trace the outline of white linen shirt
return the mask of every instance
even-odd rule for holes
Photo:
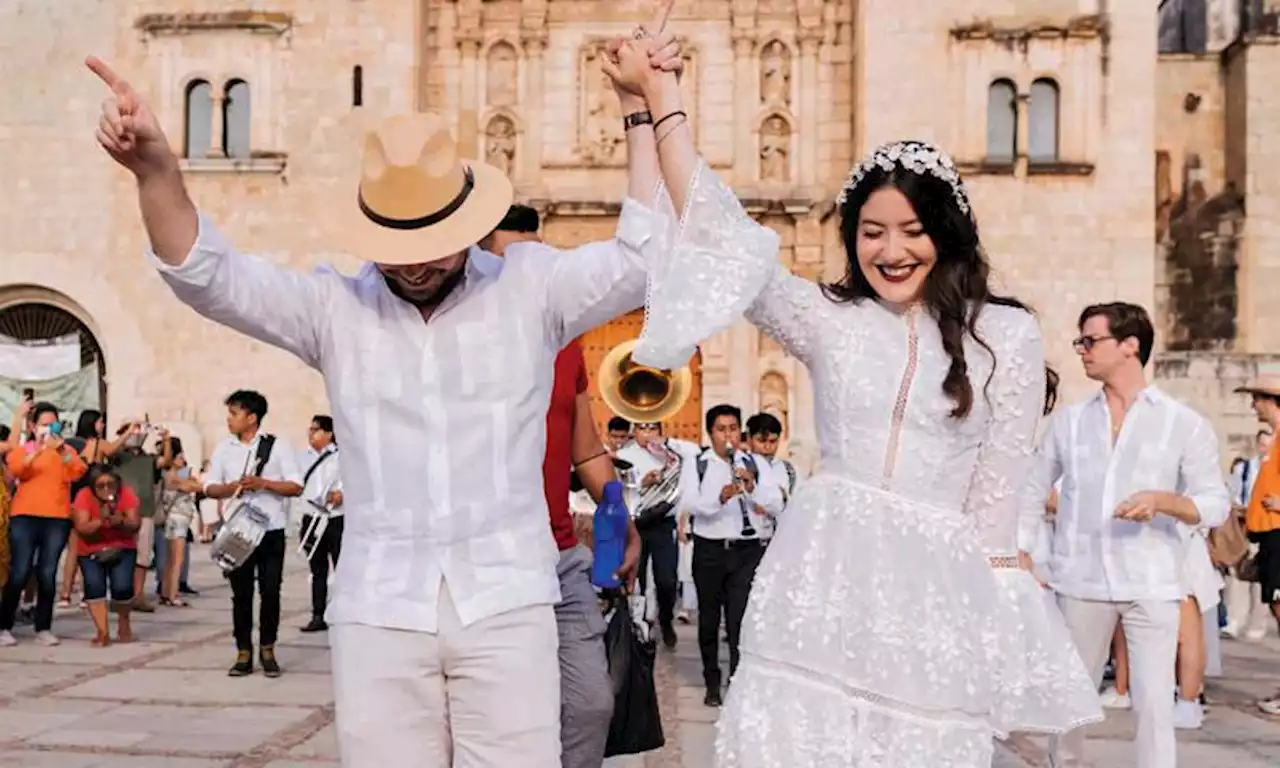
[[[1145,491],[1175,492],[1192,500],[1202,518],[1197,527],[1208,529],[1224,522],[1231,504],[1219,462],[1218,441],[1211,424],[1200,414],[1151,385],[1141,392],[1126,416],[1113,450],[1111,440],[1111,417],[1102,393],[1063,409],[1054,416],[1039,445],[1037,459],[1027,485],[1019,533],[1019,548],[1029,552],[1035,549],[1033,521],[1039,521],[1054,481],[1062,480],[1050,554],[1050,586],[1060,594],[1077,599],[1121,602],[1151,600],[1180,600],[1187,594],[1181,578],[1186,543],[1177,519],[1159,513],[1147,524],[1114,519],[1115,509],[1132,494]]]
[[[306,481],[295,511],[300,515],[312,515],[318,512],[317,507],[325,507],[329,492],[342,490],[339,462],[340,458],[337,444],[330,443],[321,453],[310,446],[299,455],[298,465]],[[343,516],[344,504],[328,510],[329,518]],[[317,466],[316,461],[325,454],[332,454]],[[306,474],[314,464],[316,468],[307,479]]]
[[[707,465],[703,477],[699,481],[696,459],[685,462],[681,481],[682,499],[681,507],[692,515],[694,535],[712,540],[770,539],[774,531],[774,519],[783,509],[783,486],[776,482],[776,474],[770,469],[768,460],[761,456],[751,454],[760,474],[751,495],[737,494],[722,504],[719,499],[722,488],[731,483],[733,477],[729,463],[709,448],[701,454]],[[748,517],[756,533],[755,537],[743,537],[742,501],[747,503]],[[765,510],[765,514],[758,513],[755,503]]]
[[[372,263],[352,277],[324,268],[307,274],[235,250],[202,215],[196,244],[182,265],[173,267],[150,257],[178,298],[206,317],[292,353],[323,374],[337,432],[342,435],[344,500],[348,518],[327,621],[435,633],[441,589],[446,582],[463,626],[515,609],[559,602],[558,553],[551,536],[542,480],[546,421],[556,354],[570,339],[642,305],[647,275],[639,247],[658,226],[644,207],[629,198],[623,202],[616,239],[563,252],[535,241],[509,245],[500,271],[483,269],[483,252],[473,245],[463,279],[426,323],[417,308],[395,296]]]
[[[242,443],[238,437],[230,436],[217,445],[212,456],[209,472],[202,478],[206,488],[210,485],[235,483],[246,474],[251,474],[256,466],[256,455],[263,432],[259,432],[248,444]],[[261,476],[267,480],[290,482],[301,484],[302,477],[297,465],[296,455],[285,440],[277,436]],[[290,498],[266,491],[246,491],[240,496],[243,500],[251,502],[268,517],[268,530],[282,530],[287,527]]]

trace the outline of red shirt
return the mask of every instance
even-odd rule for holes
[[[578,544],[569,508],[570,474],[572,467],[572,438],[577,395],[587,391],[589,384],[581,345],[575,340],[560,352],[555,361],[554,381],[547,418],[547,442],[543,468],[545,492],[553,535],[561,552],[572,548]]]
[[[78,536],[77,555],[84,556],[100,551],[108,547],[117,547],[123,549],[133,549],[137,547],[135,533],[104,527],[99,529],[98,535],[89,540]],[[80,490],[72,505],[77,510],[87,513],[90,519],[99,519],[101,507],[92,489],[87,487]],[[117,503],[119,510],[137,509],[140,503],[139,498],[129,487],[122,485]]]

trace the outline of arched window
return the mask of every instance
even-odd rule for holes
[[[1018,125],[1017,88],[1012,81],[1003,79],[993,82],[989,87],[987,129],[987,160],[996,163],[1012,163],[1016,157]]]
[[[1028,110],[1028,158],[1030,163],[1050,163],[1057,162],[1059,158],[1059,87],[1054,80],[1046,78],[1035,80],[1031,86]]]
[[[194,80],[186,87],[184,113],[185,117],[184,136],[184,156],[188,158],[206,158],[212,146],[212,121],[213,115],[212,86],[205,80]]]
[[[227,83],[223,108],[223,128],[222,145],[225,155],[229,158],[249,158],[251,149],[250,134],[250,89],[248,84],[242,80],[232,80]]]
[[[352,107],[361,107],[363,104],[363,69],[361,65],[357,65],[353,67],[352,76]]]

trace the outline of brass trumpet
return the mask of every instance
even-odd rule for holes
[[[689,365],[673,370],[659,369],[641,365],[630,359],[636,340],[630,340],[613,347],[605,357],[599,369],[597,380],[601,396],[610,411],[634,423],[659,423],[671,417],[681,409],[692,395],[693,376]]]

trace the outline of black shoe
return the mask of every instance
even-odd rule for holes
[[[251,651],[245,651],[243,650],[238,652],[236,662],[228,671],[228,675],[232,677],[243,677],[252,674],[254,670]]]
[[[667,648],[671,650],[675,649],[677,644],[678,638],[677,634],[672,623],[668,622],[661,627],[661,631],[664,643]]]
[[[719,687],[708,687],[704,700],[704,706],[717,708],[722,706],[722,699]]]
[[[271,678],[277,678],[282,674],[282,670],[275,657],[274,646],[263,646],[260,651],[260,659],[265,677]]]
[[[326,631],[328,628],[327,624],[322,617],[313,617],[308,624],[301,628],[302,632],[312,633],[317,632]]]
[[[185,583],[180,583],[178,590],[180,594],[191,596],[199,596],[199,591],[194,589]]]

